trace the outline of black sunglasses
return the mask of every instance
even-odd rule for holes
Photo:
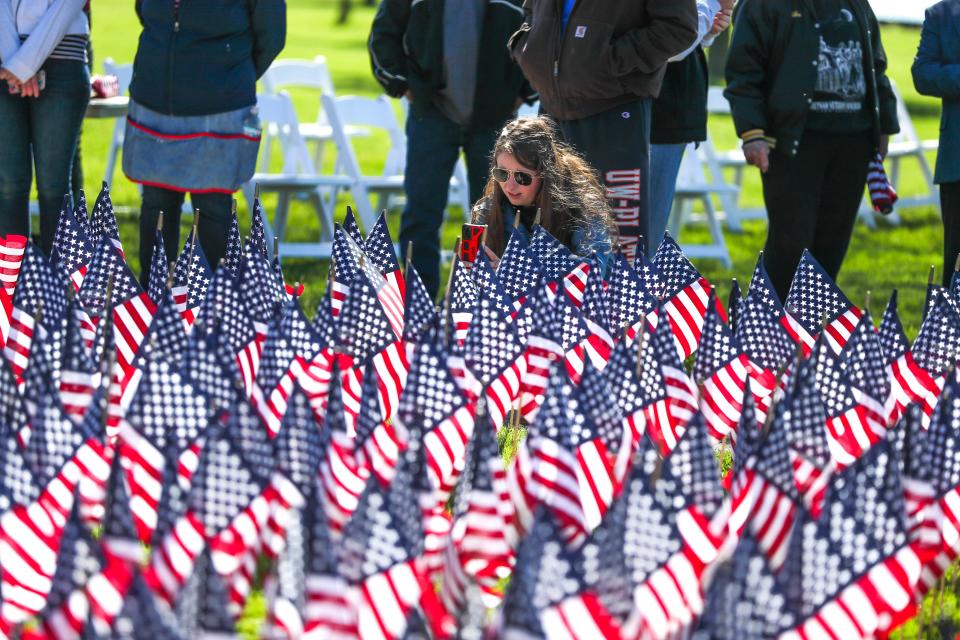
[[[492,177],[499,183],[506,183],[512,174],[516,183],[520,186],[529,186],[532,184],[535,174],[523,171],[513,171],[495,166],[491,171]]]

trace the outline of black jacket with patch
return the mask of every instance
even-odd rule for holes
[[[724,94],[729,100],[737,133],[745,143],[763,138],[781,152],[793,157],[798,149],[814,94],[818,75],[820,48],[819,23],[811,0],[740,0],[734,15],[734,29],[726,67],[727,87]],[[852,0],[850,4],[860,29],[864,45],[864,65],[867,77],[867,98],[872,114],[874,135],[878,144],[881,135],[897,133],[899,128],[895,95],[886,74],[887,62],[876,17],[865,0]]]
[[[388,95],[400,98],[409,88],[415,104],[428,105],[444,86],[443,35],[443,11],[457,4],[452,0],[383,0],[374,18],[368,43],[368,48],[374,74]],[[501,124],[514,112],[518,97],[532,104],[538,97],[509,55],[506,43],[524,20],[520,0],[489,0],[486,7],[478,54],[477,82],[472,120],[474,125]]]

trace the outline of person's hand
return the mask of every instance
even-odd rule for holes
[[[712,28],[709,33],[709,37],[715,37],[730,27],[732,16],[732,9],[723,9],[715,15]]]
[[[887,134],[880,135],[879,152],[881,157],[881,161],[885,159],[888,153],[890,136]]]
[[[756,140],[748,143],[743,146],[743,151],[747,164],[758,167],[762,173],[766,173],[769,168],[769,158],[770,148],[768,143],[764,140]]]
[[[721,8],[721,10],[728,13],[728,14],[732,14],[733,8],[734,8],[735,0],[721,0],[719,1]]]
[[[493,269],[497,271],[500,259],[487,245],[483,245],[483,249],[487,256]]]
[[[40,94],[39,84],[36,76],[32,76],[28,81],[22,83],[20,87],[20,93],[21,97],[31,97],[38,98]]]
[[[0,81],[6,81],[8,85],[8,92],[11,94],[15,94],[20,91],[21,83],[17,77],[8,70],[4,68],[0,68]]]

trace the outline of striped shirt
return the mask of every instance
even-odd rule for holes
[[[88,36],[84,34],[66,34],[60,42],[49,55],[47,59],[72,60],[80,61],[86,64],[88,61]],[[28,36],[21,36],[21,42],[25,41]]]

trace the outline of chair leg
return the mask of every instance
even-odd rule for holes
[[[291,196],[290,192],[281,190],[278,194],[278,201],[274,217],[273,232],[275,236],[282,244],[286,239],[285,233],[288,219]]]
[[[111,145],[108,156],[103,180],[108,186],[112,185],[113,175],[114,177],[117,158],[122,149],[124,141],[125,125],[125,119],[119,118],[115,120],[114,129],[111,141]]]
[[[332,211],[332,209],[325,200],[324,196],[319,186],[317,189],[310,192],[310,199],[316,211],[317,216],[321,226],[319,238],[321,242],[332,242],[334,225]]]
[[[730,257],[721,226],[718,219],[716,209],[709,194],[705,194],[702,198],[712,240],[712,245],[721,251],[720,259],[725,267],[729,269],[732,267],[732,261]]]

